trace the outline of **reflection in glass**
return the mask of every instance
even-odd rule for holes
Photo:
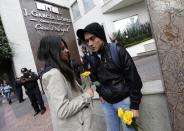
[[[84,7],[85,11],[88,11],[94,7],[94,3],[93,0],[83,0]]]
[[[79,9],[78,4],[76,1],[71,7],[74,20],[75,19],[76,19],[81,16]]]
[[[114,22],[115,32],[113,34],[113,38],[115,38],[117,42],[123,44],[123,46],[128,47],[135,45],[148,40],[152,39],[152,34],[150,24],[149,22],[139,24],[138,20],[138,16],[137,15],[125,19],[119,20]]]
[[[123,19],[119,20],[114,22],[115,30],[115,31],[119,31],[120,29],[120,32],[124,32],[123,31],[127,29],[125,28],[130,28],[132,26],[136,24],[138,25],[138,16],[137,15],[135,16],[130,17]]]

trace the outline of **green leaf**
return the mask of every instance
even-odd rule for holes
[[[0,59],[1,61],[5,59],[11,59],[12,57],[12,50],[9,45],[8,42],[5,32],[3,26],[1,19],[0,17]]]

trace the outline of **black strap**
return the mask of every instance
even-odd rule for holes
[[[110,51],[113,63],[114,63],[119,70],[121,70],[121,64],[118,52],[117,48],[117,44],[115,43],[109,43],[110,47]]]

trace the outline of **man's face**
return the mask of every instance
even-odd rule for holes
[[[104,42],[103,40],[102,40],[98,37],[93,34],[92,34],[88,32],[87,31],[84,35],[85,40],[88,44],[88,45],[92,51],[92,52],[96,52],[99,51],[102,46],[103,46]]]

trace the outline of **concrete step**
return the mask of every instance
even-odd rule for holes
[[[133,60],[137,60],[145,57],[151,56],[157,54],[157,50],[151,50],[153,51],[149,51],[140,53],[139,52],[137,56],[133,57]]]

